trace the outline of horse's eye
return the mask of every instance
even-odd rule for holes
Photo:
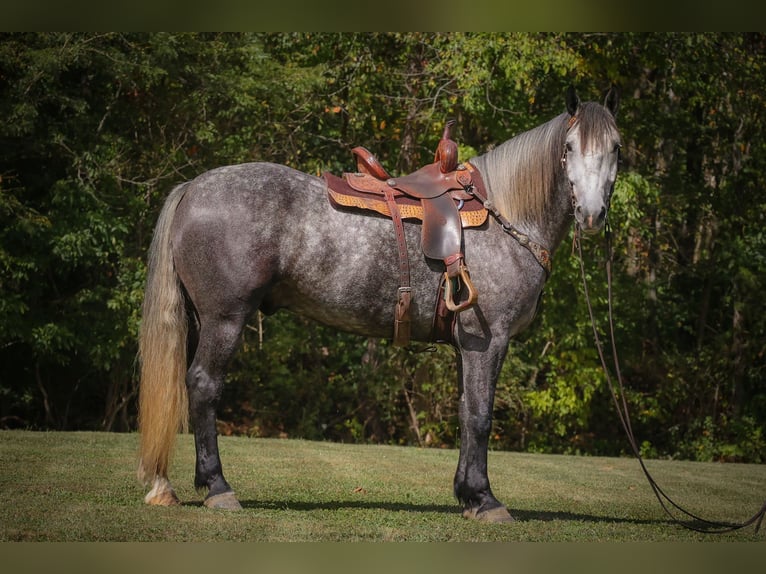
[[[565,145],[566,151],[571,152],[573,149],[572,144],[568,142],[567,141]]]
[[[614,144],[613,153],[618,153],[621,151],[621,147],[622,147],[620,143],[616,143]]]

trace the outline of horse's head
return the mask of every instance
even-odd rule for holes
[[[567,93],[566,102],[569,116],[562,161],[571,189],[575,220],[580,228],[587,233],[595,233],[602,229],[605,223],[608,209],[616,178],[621,142],[615,121],[618,99],[615,90],[609,90],[603,106],[592,102],[581,103],[574,89],[570,88]]]

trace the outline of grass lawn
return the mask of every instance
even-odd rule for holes
[[[766,526],[757,535],[752,527],[722,536],[697,534],[668,521],[634,459],[490,452],[489,475],[497,498],[506,503],[517,521],[510,525],[483,524],[463,519],[452,495],[452,478],[457,462],[457,451],[404,447],[349,445],[308,441],[220,437],[223,467],[244,508],[242,512],[214,511],[201,506],[203,495],[193,489],[194,450],[191,435],[181,435],[170,476],[183,505],[172,508],[148,507],[142,501],[145,490],[135,479],[137,434],[0,431],[0,488],[6,502],[0,509],[0,541],[216,541],[288,542],[329,541],[490,541],[599,542],[603,541],[750,542],[766,540]],[[752,515],[766,500],[766,465],[649,461],[647,465],[663,489],[679,503],[702,517],[724,521],[740,521]]]

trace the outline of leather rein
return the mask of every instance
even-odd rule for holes
[[[632,451],[662,508],[672,521],[690,530],[707,534],[721,534],[736,531],[755,524],[755,534],[758,532],[766,514],[766,502],[751,518],[739,523],[728,523],[704,519],[690,512],[679,505],[664,492],[649,472],[640,453],[639,446],[632,429],[615,342],[612,298],[612,270],[613,252],[610,229],[607,221],[605,233],[607,255],[606,259],[608,318],[613,363],[619,389],[619,394],[610,375],[596,323],[588,290],[581,243],[579,226],[575,226],[575,242],[577,246],[585,298],[593,331],[595,343],[608,386],[622,426],[625,432]],[[672,513],[671,507],[699,524],[697,525],[683,522]]]
[[[607,255],[606,264],[608,295],[608,318],[612,355],[617,381],[617,388],[613,382],[605,357],[603,348],[599,335],[588,290],[581,243],[579,226],[575,225],[574,241],[577,247],[584,292],[594,336],[594,340],[600,360],[616,410],[632,451],[662,508],[672,521],[689,530],[707,534],[721,534],[736,531],[755,524],[755,534],[758,532],[766,514],[766,501],[752,517],[740,523],[729,523],[707,520],[683,508],[664,492],[646,467],[633,431],[628,409],[615,341],[614,330],[612,283],[612,271],[613,251],[608,219],[607,218],[605,233]],[[478,180],[475,185],[466,186],[466,192],[476,197],[501,225],[502,229],[530,252],[545,271],[547,280],[551,272],[551,258],[548,250],[519,231],[505,218],[487,197],[485,188],[478,171],[469,164],[469,168]],[[671,507],[683,515],[697,522],[700,526],[684,522],[673,514]],[[574,115],[568,120],[567,131],[573,127],[578,118]],[[565,145],[561,159],[562,168],[566,163],[567,149]],[[610,205],[611,191],[606,204]]]

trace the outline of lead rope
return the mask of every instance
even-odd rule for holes
[[[574,241],[577,247],[585,297],[593,331],[595,343],[613,401],[623,428],[627,436],[631,449],[663,510],[676,523],[692,531],[709,534],[721,534],[735,531],[755,524],[755,533],[758,533],[766,512],[766,501],[759,511],[746,521],[735,524],[706,520],[686,510],[670,498],[660,487],[649,472],[641,455],[632,429],[615,342],[612,300],[612,276],[611,267],[613,256],[611,233],[607,224],[605,232],[607,256],[606,260],[608,316],[613,361],[619,388],[619,399],[607,366],[589,295],[580,238],[580,229],[576,225]],[[700,526],[683,522],[674,515],[668,506],[671,506],[684,515],[704,525]]]

